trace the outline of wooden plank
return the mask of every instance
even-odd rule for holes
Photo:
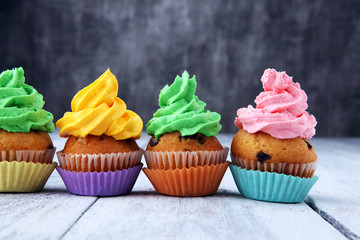
[[[55,170],[46,184],[43,191],[39,193],[4,194],[0,194],[0,213],[1,217],[0,226],[0,239],[56,239],[61,237],[97,199],[94,197],[82,197],[69,194],[56,170]],[[63,148],[64,140],[52,135],[54,142],[54,146]]]
[[[320,159],[320,163],[316,173],[320,178],[318,182],[312,190],[306,201],[311,207],[347,237],[355,239],[360,239],[360,182],[359,178],[360,160],[360,150],[359,139],[331,139],[314,139],[312,142]]]
[[[43,191],[39,193],[21,194],[0,194],[0,213],[1,217],[0,228],[0,239],[57,239],[61,237],[96,200],[98,198],[92,197],[82,197],[73,195],[68,193],[58,173],[54,172],[47,183]]]
[[[218,192],[213,196],[194,198],[181,198],[164,196],[156,193],[145,175],[141,173],[132,193],[128,196],[105,198],[100,198],[82,217],[70,230],[64,237],[64,239],[78,238],[83,239],[109,239],[122,238],[139,239],[143,238],[150,239],[231,239],[235,238],[264,239],[302,239],[314,237],[328,239],[344,239],[343,235],[325,221],[305,203],[295,204],[281,204],[256,201],[244,198],[239,194],[229,170],[228,170]],[[218,137],[224,145],[229,146],[231,139],[230,135],[222,135]]]
[[[229,170],[217,195],[195,198],[183,198],[162,196],[153,191],[151,185],[145,178],[144,174],[141,175],[132,194],[120,197],[100,198],[71,229],[64,237],[64,239],[72,239],[76,238],[85,239],[176,239],[232,239],[236,238],[253,239],[302,239],[316,237],[326,239],[340,239],[345,238],[304,203],[296,204],[281,204],[261,202],[243,198],[236,190]],[[233,190],[225,190],[231,187]]]

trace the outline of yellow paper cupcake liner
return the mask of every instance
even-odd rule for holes
[[[10,161],[0,161],[0,192],[32,192],[41,191],[57,164],[56,162],[47,164],[43,163],[24,162]]]

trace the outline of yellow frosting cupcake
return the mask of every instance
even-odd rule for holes
[[[143,122],[139,116],[132,111],[128,110],[124,101],[117,97],[118,89],[118,83],[115,77],[109,69],[91,84],[78,92],[74,97],[71,103],[72,112],[65,113],[63,117],[57,121],[56,125],[60,130],[60,137],[69,137],[62,152],[57,153],[60,165],[57,169],[69,191],[74,194],[90,196],[112,196],[128,194],[131,191],[140,172],[142,167],[141,159],[143,152],[138,146],[135,140],[140,138],[143,126]]]
[[[58,120],[56,125],[60,130],[60,137],[67,137],[72,136],[85,138],[88,135],[93,135],[97,136],[104,135],[110,136],[117,140],[131,139],[140,139],[143,126],[143,122],[137,114],[130,110],[128,110],[124,101],[117,97],[118,89],[118,83],[115,76],[108,70],[97,79],[97,80],[77,93],[74,97],[71,103],[72,112],[65,113],[64,117]]]
[[[118,83],[116,77],[108,69],[95,81],[88,86],[79,91],[74,97],[71,103],[72,112],[66,112],[63,117],[56,122],[56,126],[60,129],[60,137],[69,137],[61,154],[60,166],[67,170],[84,171],[113,171],[135,166],[139,164],[141,159],[140,149],[134,140],[140,138],[143,127],[143,121],[135,112],[128,110],[124,101],[117,97],[118,89]],[[118,153],[128,154],[129,159],[107,161],[107,163],[111,162],[111,166],[107,166],[107,164],[99,158],[99,164],[93,164],[88,155],[110,154],[114,155]],[[85,156],[75,164],[71,164],[66,159],[74,156],[76,154]],[[129,153],[138,153],[136,158],[130,157]]]

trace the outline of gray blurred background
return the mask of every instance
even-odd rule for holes
[[[25,71],[26,82],[43,94],[46,102],[45,107],[53,113],[56,120],[69,110],[71,99],[77,91],[91,83],[109,67],[119,81],[119,97],[125,101],[130,109],[138,113],[146,123],[158,107],[158,94],[165,84],[171,84],[177,74],[181,74],[185,69],[196,75],[198,83],[197,96],[207,103],[207,109],[218,112],[222,115],[223,132],[236,132],[233,122],[237,109],[251,104],[262,89],[260,78],[264,70],[269,67],[285,71],[298,82],[308,95],[309,112],[317,118],[317,136],[360,136],[360,0],[278,0],[274,1],[264,0],[257,1],[247,0],[160,0],[148,1],[130,0],[126,1],[110,0],[87,1],[59,0],[7,1],[0,0],[0,71],[22,65]]]

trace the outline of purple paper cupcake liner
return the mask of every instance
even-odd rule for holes
[[[130,193],[133,187],[142,168],[143,164],[142,163],[136,166],[119,171],[99,172],[82,172],[68,171],[63,169],[59,167],[56,167],[57,170],[65,184],[69,192],[79,195],[88,196],[113,196],[124,195]]]

